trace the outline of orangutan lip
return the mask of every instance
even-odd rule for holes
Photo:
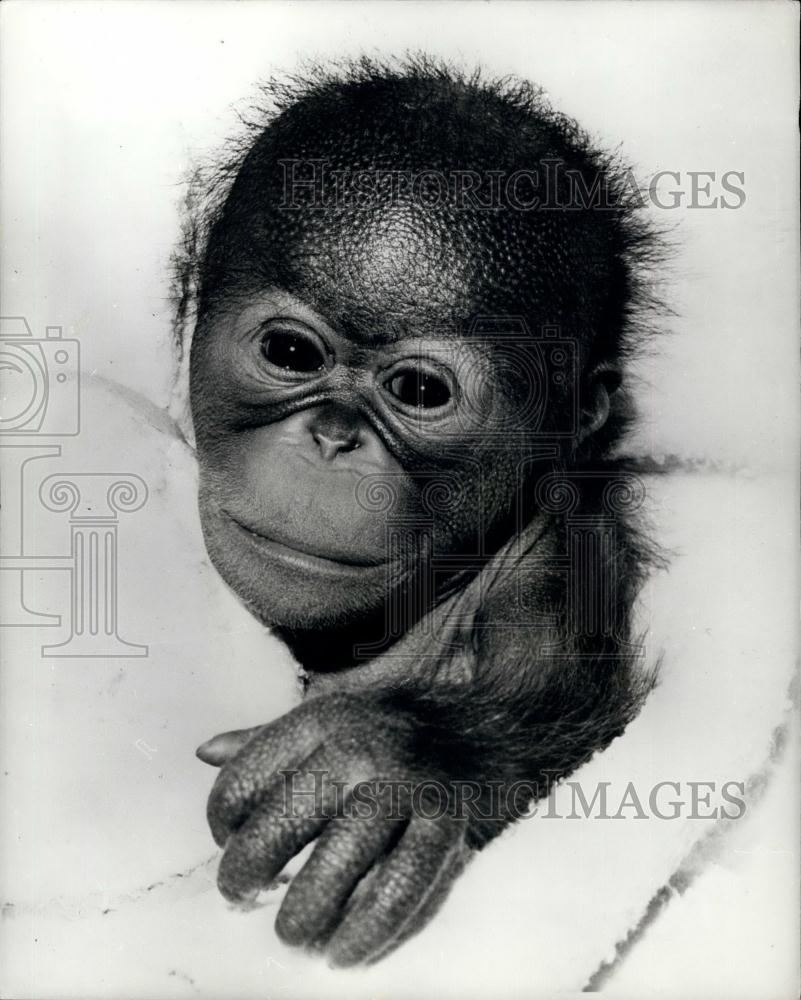
[[[356,572],[376,569],[387,564],[383,562],[372,562],[352,560],[336,559],[316,553],[298,549],[262,533],[248,526],[226,511],[221,512],[242,532],[255,541],[263,551],[301,568],[313,568],[327,570],[346,570]]]

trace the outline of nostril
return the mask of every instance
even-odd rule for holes
[[[357,430],[342,434],[327,434],[319,430],[312,430],[313,438],[320,448],[321,456],[326,460],[330,460],[340,453],[345,453],[356,450],[361,446]]]
[[[346,453],[356,450],[362,442],[363,425],[360,416],[356,410],[337,405],[327,405],[313,414],[308,425],[311,436],[318,446],[323,459],[329,460],[341,453]]]

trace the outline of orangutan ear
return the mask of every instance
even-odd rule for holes
[[[611,408],[611,397],[619,388],[621,381],[621,374],[618,368],[607,365],[601,365],[594,369],[587,378],[585,396],[583,401],[579,434],[579,442],[583,442],[588,437],[602,428],[605,424],[609,416]]]

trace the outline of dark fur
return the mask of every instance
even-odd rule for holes
[[[660,559],[642,531],[636,511],[614,510],[615,549],[588,570],[593,594],[609,576],[617,582],[611,605],[615,632],[573,636],[568,618],[568,581],[550,567],[532,584],[539,605],[556,616],[556,629],[531,631],[528,650],[520,640],[523,625],[510,633],[491,631],[493,608],[508,604],[512,592],[475,600],[469,646],[477,651],[475,672],[468,684],[447,681],[418,669],[363,691],[381,711],[405,720],[398,730],[398,744],[419,773],[445,781],[535,782],[543,795],[550,782],[570,773],[621,733],[637,713],[654,682],[654,669],[645,668],[632,635],[632,606],[646,575]],[[246,160],[271,123],[309,101],[328,102],[333,108],[360,88],[402,83],[417,93],[481,94],[489,121],[499,116],[520,135],[543,134],[586,179],[600,177],[608,208],[601,224],[611,277],[603,283],[608,294],[594,324],[594,337],[584,344],[584,372],[603,366],[623,370],[654,331],[661,305],[652,294],[653,265],[664,261],[664,241],[642,217],[641,203],[625,162],[598,149],[577,123],[551,110],[539,90],[524,82],[466,74],[451,66],[421,56],[390,64],[365,59],[332,68],[319,67],[302,76],[266,84],[260,94],[269,107],[255,107],[241,134],[218,163],[197,173],[188,189],[182,245],[175,259],[176,335],[181,346],[186,332],[214,299],[220,272],[214,257],[226,231],[226,200]],[[550,513],[546,527],[553,556],[568,557],[571,517],[581,515],[599,523],[610,514],[603,490],[611,483],[635,477],[620,448],[633,414],[626,376],[612,396],[612,412],[602,429],[549,463],[542,473],[557,474],[580,490],[577,510]],[[530,798],[524,794],[505,816],[470,823],[467,845],[478,849],[526,809]],[[545,643],[561,639],[560,651],[546,650]]]

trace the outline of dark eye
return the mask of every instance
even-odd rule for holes
[[[284,371],[304,374],[320,371],[325,368],[326,358],[320,346],[309,337],[298,332],[276,330],[268,333],[262,339],[261,350],[264,357],[271,365]]]
[[[429,409],[441,407],[447,404],[451,398],[451,391],[447,383],[441,378],[416,368],[409,368],[398,372],[387,381],[387,389],[402,403],[406,406]]]

